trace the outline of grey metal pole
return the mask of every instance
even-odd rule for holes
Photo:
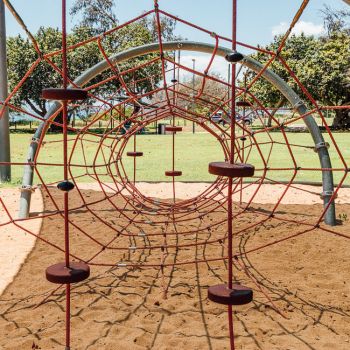
[[[4,101],[8,95],[7,70],[6,40],[5,10],[4,4],[3,0],[0,0],[0,101]],[[10,147],[9,124],[9,117],[8,108],[6,108],[4,113],[0,121],[0,163],[5,162],[10,162]],[[10,164],[4,164],[0,166],[0,182],[7,182],[11,180],[11,168]]]
[[[181,50],[178,50],[178,54],[177,59],[179,66],[181,63]],[[180,82],[180,67],[178,67],[177,74],[178,85]]]
[[[232,65],[228,64],[228,73],[227,80],[228,84],[227,89],[227,98],[229,101],[230,97],[230,92],[231,76],[231,66]]]
[[[195,73],[193,72],[192,80],[193,96],[194,96],[195,84]],[[194,135],[195,132],[195,123],[193,121],[192,129]],[[193,63],[193,71],[195,70],[195,59],[192,59]],[[195,109],[195,106],[194,97],[193,98],[193,113]]]

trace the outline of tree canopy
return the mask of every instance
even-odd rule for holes
[[[72,14],[82,14],[81,20],[67,36],[67,46],[76,44],[110,29],[115,27],[118,23],[114,10],[114,0],[76,0],[71,10]],[[59,87],[62,83],[62,78],[52,67],[48,62],[43,59],[26,80],[11,102],[18,106],[25,104],[37,115],[44,116],[47,111],[48,102],[41,98],[42,89],[49,87]],[[151,19],[145,18],[136,22],[131,23],[107,36],[101,41],[103,48],[108,56],[123,51],[128,48],[146,44],[157,40],[157,31],[154,23]],[[8,64],[10,68],[8,72],[9,86],[11,90],[17,85],[38,57],[36,52],[29,40],[19,35],[7,38]],[[68,51],[69,78],[73,80],[85,70],[104,59],[103,55],[95,41]],[[131,74],[124,76],[125,81],[130,85],[133,80],[141,80],[135,88],[137,93],[149,91],[161,80],[161,72],[159,62],[138,70]],[[61,49],[61,31],[56,28],[45,28],[41,27],[35,36],[43,55]],[[162,32],[165,39],[172,39],[175,25],[173,20],[163,19],[162,26]],[[99,88],[98,95],[108,94],[120,87],[120,83],[116,78]],[[120,69],[124,70],[129,68],[133,65],[139,65],[155,56],[151,54],[131,60],[120,65]],[[61,69],[61,55],[57,55],[51,58],[54,64]],[[113,75],[112,71],[107,71],[95,79],[100,80]],[[152,82],[148,79],[141,79],[150,76],[154,77]]]
[[[300,35],[292,35],[286,43],[281,55],[298,78],[302,84],[306,87],[315,100],[319,101],[322,105],[337,106],[350,104],[349,74],[350,72],[350,39],[349,30],[344,19],[349,14],[345,13],[332,12],[329,8],[325,8],[325,25],[327,29],[327,34],[319,37]],[[272,107],[280,102],[281,94],[269,83],[263,79],[259,79],[250,90],[266,105]],[[277,58],[269,68],[275,72],[281,77],[303,98],[307,101],[306,97],[290,74]],[[348,110],[335,110],[336,117],[333,124],[337,128],[350,128],[350,123]],[[272,42],[264,48],[276,52],[282,37],[277,35]],[[263,63],[267,61],[269,57],[264,54],[259,52],[252,57]],[[250,80],[254,78],[256,74],[250,71],[249,76]]]
[[[70,10],[70,14],[74,16],[77,15],[81,15],[82,18],[78,26],[87,27],[94,31],[95,34],[102,33],[113,27],[118,25],[118,21],[115,14],[114,7],[115,7],[114,0],[76,0]]]
[[[25,104],[31,108],[34,113],[44,117],[47,111],[47,102],[41,98],[42,89],[50,87],[59,87],[62,83],[62,79],[59,73],[56,72],[48,62],[43,59],[25,81],[11,102],[18,106]],[[9,85],[11,90],[17,85],[38,57],[36,52],[30,41],[20,35],[7,38],[7,56],[9,69],[8,74]],[[69,76],[73,80],[83,71],[89,67],[97,63],[102,57],[99,53],[96,45],[85,45],[75,50],[68,54]],[[41,51],[44,54],[61,49],[61,33],[58,29],[41,27],[35,36]],[[80,28],[73,33],[68,35],[67,40],[68,45],[73,45],[89,37],[90,33],[86,30]],[[52,62],[61,70],[61,55],[57,55],[52,58]]]

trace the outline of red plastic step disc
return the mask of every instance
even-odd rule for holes
[[[127,152],[127,156],[132,157],[139,157],[143,156],[143,152],[139,152],[135,151],[136,152]]]
[[[233,164],[226,162],[213,162],[209,164],[209,173],[215,175],[226,177],[251,177],[254,175],[255,167],[249,164],[237,163]]]
[[[171,132],[178,132],[182,131],[182,127],[176,126],[166,126],[165,129],[166,131]]]
[[[236,106],[239,107],[251,107],[252,105],[250,102],[246,101],[237,101]]]
[[[244,305],[250,303],[253,299],[253,292],[250,288],[240,285],[236,284],[232,286],[232,289],[230,289],[224,284],[219,284],[221,285],[216,285],[209,287],[208,292],[208,299],[212,301],[220,304],[229,305]]]
[[[182,175],[182,171],[166,171],[165,174],[165,176],[176,177],[176,176],[180,176]]]
[[[80,282],[88,278],[90,274],[90,270],[89,266],[85,263],[81,262],[70,262],[69,267],[70,268],[66,267],[66,263],[59,263],[51,266],[46,269],[46,277],[48,281],[53,283],[60,284],[67,284]]]
[[[74,100],[83,100],[87,98],[87,91],[86,91],[82,89],[73,89],[53,88],[42,89],[42,98],[49,100],[67,101]]]

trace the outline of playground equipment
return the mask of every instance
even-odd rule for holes
[[[183,248],[225,243],[227,254],[223,257],[210,257],[211,261],[228,260],[227,283],[208,287],[208,299],[228,306],[228,313],[231,349],[234,350],[233,306],[249,303],[253,298],[253,288],[234,283],[233,264],[244,264],[242,256],[248,253],[236,252],[232,240],[234,235],[244,234],[246,227],[235,227],[235,219],[247,213],[256,195],[269,178],[270,173],[288,171],[293,172],[278,201],[253,227],[274,219],[284,220],[277,212],[279,205],[301,171],[317,171],[322,175],[324,208],[316,222],[308,223],[294,220],[300,227],[299,232],[254,249],[256,251],[298,236],[317,228],[336,234],[330,226],[336,225],[334,200],[348,172],[348,166],[327,125],[323,112],[328,106],[319,106],[291,70],[281,54],[289,35],[309,2],[304,0],[276,53],[238,42],[236,38],[237,2],[233,0],[232,38],[227,38],[178,18],[160,9],[158,1],[154,0],[154,9],[105,33],[70,47],[66,45],[66,17],[65,0],[62,0],[62,50],[43,55],[31,37],[39,55],[26,76],[3,103],[2,112],[6,106],[41,120],[41,124],[33,136],[26,162],[21,190],[19,221],[30,220],[29,214],[34,175],[38,177],[43,191],[48,194],[55,209],[54,215],[61,216],[64,221],[64,246],[58,248],[51,240],[46,243],[64,252],[65,260],[45,269],[48,281],[66,286],[66,349],[70,349],[70,284],[86,280],[94,266],[126,268],[159,268],[163,277],[165,269],[179,265],[205,262],[209,259],[176,261],[176,253]],[[186,170],[176,168],[176,135],[184,130],[176,124],[176,119],[183,119],[196,123],[215,138],[222,148],[223,159],[214,159],[208,166],[208,172],[218,177],[203,193],[190,199],[181,201],[176,199],[176,179],[181,177]],[[172,137],[172,169],[164,168],[164,174],[172,181],[172,201],[156,200],[143,194],[137,187],[137,162],[141,162],[146,156],[138,146],[138,133],[150,124],[166,118],[172,122],[164,128]],[[44,118],[39,118],[23,108],[16,107],[10,102],[20,87],[40,63],[50,64],[55,72],[63,77],[63,88],[43,90],[43,98],[54,101]],[[119,30],[148,16],[153,16],[157,24],[158,42],[131,48],[122,52],[108,54],[105,39]],[[285,123],[280,123],[249,89],[259,79],[265,79],[284,96],[298,116]],[[161,16],[166,16],[207,34],[211,43],[184,41],[163,42],[161,29]],[[121,228],[106,220],[91,207],[95,204],[85,197],[79,186],[80,180],[89,180],[99,185],[104,197],[100,201],[110,205],[127,223]],[[92,43],[98,45],[102,60],[74,79],[70,79],[67,57],[71,52]],[[63,128],[63,163],[43,161],[45,138],[51,123]],[[225,222],[205,223],[202,218],[215,212],[219,207],[227,213],[227,235],[193,243],[181,239],[195,233],[207,232]],[[107,242],[99,241],[69,214],[85,208],[95,220],[113,233]],[[80,129],[68,126],[68,106],[83,110],[86,99],[100,108],[85,127]],[[256,130],[236,119],[237,108],[258,109],[273,119],[274,125],[267,128],[261,120],[261,129]],[[313,146],[295,145],[290,142],[285,127],[297,120],[303,121],[309,130]],[[202,73],[185,66],[172,55],[174,51],[203,53],[208,55],[208,65]],[[70,244],[70,229],[74,229],[89,244],[97,244],[96,252],[88,259],[82,257]],[[274,138],[273,131],[280,131],[284,151],[291,164],[288,169],[270,165],[271,154],[278,143]],[[132,256],[128,261],[115,262],[107,253],[145,251],[158,252],[158,260],[142,261]],[[232,66],[230,83],[209,74],[213,61],[219,57],[225,58]],[[297,163],[294,153],[295,147],[301,147],[310,153],[315,150],[321,166],[315,170]],[[304,93],[299,97],[287,83],[273,72],[271,65],[274,60],[279,60]],[[193,73],[202,79],[201,87],[196,90],[180,81],[180,71]],[[229,89],[229,96],[210,96],[206,90],[207,81],[213,81]],[[162,73],[157,85],[153,76],[135,79],[135,73],[148,67],[155,67]],[[63,169],[63,177],[50,184],[44,178],[48,166]],[[168,226],[185,223],[195,217],[200,222],[197,229],[168,230]],[[255,73],[254,79],[245,87],[238,84],[239,72],[244,69]],[[267,63],[261,63],[242,53],[238,49],[263,52],[268,58]],[[118,82],[120,88],[111,92],[108,100],[98,90],[112,80]],[[330,144],[326,142],[315,121],[314,114],[323,119]],[[109,115],[108,125],[101,135],[90,130]],[[210,109],[209,117],[183,105],[191,106],[194,102]],[[329,145],[341,161],[341,166],[333,168],[329,154]],[[222,126],[212,121],[212,117],[220,110],[228,123]],[[57,185],[64,198],[62,207],[52,193],[52,185]],[[74,193],[81,198],[82,205],[74,207],[69,206],[69,198]],[[252,196],[243,201],[242,195],[251,184],[258,185]],[[145,81],[154,87],[148,91],[137,93],[135,87]],[[334,189],[333,171],[345,172],[339,183]],[[123,163],[126,158],[133,159],[132,175],[128,174]],[[140,224],[146,226],[146,232],[133,233],[128,227]],[[260,158],[259,164],[248,164],[254,151]],[[52,60],[62,54],[62,71]],[[126,201],[122,208],[114,202],[115,195]],[[123,62],[134,62],[132,69],[123,67]],[[109,102],[119,96],[127,96],[115,104]],[[134,108],[130,116],[125,114],[125,106]],[[93,147],[92,156],[83,152],[89,146]],[[166,298],[168,286],[162,283],[163,293]],[[62,113],[64,122],[58,123],[56,118]],[[106,71],[110,75],[95,82]],[[155,227],[164,229],[162,233],[152,231]],[[305,98],[310,102],[311,110],[306,107]],[[76,156],[79,151],[85,156],[80,159]],[[233,195],[239,195],[239,202],[233,200]],[[157,215],[161,215],[165,220],[157,221]],[[244,182],[242,178],[250,178],[251,182]],[[256,281],[248,273],[253,285]],[[272,178],[273,183],[284,183]],[[143,58],[142,65],[135,60]],[[262,134],[268,141],[260,139]],[[122,240],[126,237],[133,242]],[[174,256],[174,261],[168,262]]]

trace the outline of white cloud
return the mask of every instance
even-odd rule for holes
[[[180,63],[183,66],[192,69],[193,67],[193,58],[195,61],[195,71],[202,73],[206,70],[211,59],[212,55],[208,54],[195,52],[195,53],[186,52],[182,52]],[[229,65],[225,58],[220,56],[216,55],[213,61],[209,70],[209,75],[219,75],[220,79],[226,82],[228,78],[228,67]],[[180,82],[191,81],[193,74],[185,69],[180,69]],[[242,67],[238,64],[237,66],[239,75],[238,76],[241,80],[242,75],[245,70],[239,68]],[[173,76],[173,72],[169,71],[167,74],[167,80],[170,81]],[[171,66],[169,65],[169,70]]]
[[[195,70],[203,73],[207,67],[212,56],[208,54],[199,54],[197,53],[192,55],[190,54],[184,54],[181,58],[181,64],[192,69],[193,65],[192,59],[195,59]],[[209,74],[213,74],[214,73],[219,74],[225,80],[227,79],[228,65],[227,61],[223,57],[216,56],[210,68]],[[181,71],[182,78],[187,78],[193,74],[189,73],[191,72]]]
[[[300,21],[295,25],[295,26],[292,31],[292,34],[299,35],[303,33],[306,35],[312,35],[317,36],[322,34],[326,31],[325,30],[322,24],[316,24],[312,22]],[[279,25],[272,27],[272,34],[273,36],[283,34],[288,30],[289,26],[290,25],[286,22],[280,22]]]

